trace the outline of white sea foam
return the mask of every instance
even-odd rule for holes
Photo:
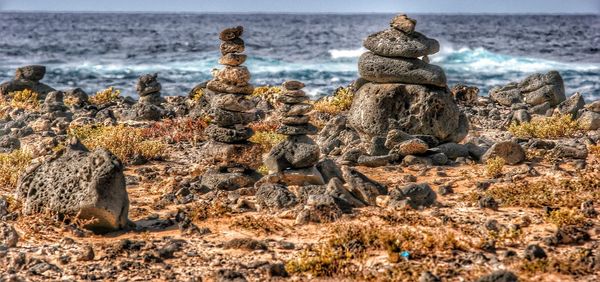
[[[351,58],[357,58],[359,57],[368,50],[363,47],[360,48],[356,49],[333,49],[328,51],[332,59]]]

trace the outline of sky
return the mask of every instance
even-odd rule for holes
[[[91,12],[95,11],[114,12],[182,12],[217,13],[221,12],[246,13],[254,12],[273,13],[277,12],[296,13],[394,13],[398,12],[417,13],[575,13],[600,14],[600,0],[248,0],[0,0],[0,10],[9,11],[82,11]]]

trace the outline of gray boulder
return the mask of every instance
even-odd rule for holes
[[[399,189],[395,189],[390,192],[390,200],[389,205],[392,207],[402,207],[407,205],[414,209],[417,209],[421,207],[428,207],[435,203],[436,198],[436,194],[427,183],[423,183],[417,184],[413,183],[403,187]]]
[[[515,103],[525,102],[526,103],[535,106],[548,102],[554,107],[566,99],[563,79],[557,71],[551,71],[546,74],[534,74],[526,78],[522,81],[518,83],[511,83],[505,86],[492,88],[489,93],[490,98],[494,101],[502,105],[509,106]]]
[[[378,55],[388,57],[395,57],[416,58],[437,53],[440,47],[439,43],[436,39],[431,39],[420,33],[414,32],[407,34],[396,29],[392,28],[372,34],[365,39],[363,43],[364,47]]]
[[[376,182],[368,178],[368,177],[354,169],[344,166],[342,170],[344,177],[344,179],[348,185],[349,189],[348,189],[356,198],[369,205],[376,205],[376,200],[377,196],[387,194],[387,188],[379,183]]]
[[[16,247],[19,240],[19,236],[13,226],[6,222],[2,221],[0,223],[0,250],[4,248],[9,248]]]
[[[469,155],[469,151],[467,147],[462,144],[452,143],[453,142],[449,143],[442,144],[437,147],[436,148],[443,153],[450,159],[455,159],[461,157],[468,157]]]
[[[263,208],[272,209],[276,210],[291,207],[297,204],[297,197],[284,186],[280,185],[267,183],[260,186],[256,193],[256,198],[257,204]]]
[[[468,122],[466,118],[461,118],[460,110],[453,100],[450,93],[441,89],[431,89],[425,86],[400,84],[383,84],[367,83],[359,89],[355,96],[348,117],[348,125],[357,131],[363,140],[370,141],[375,136],[386,137],[390,129],[397,129],[410,134],[431,135],[442,141],[452,141],[457,142],[463,139],[468,131]]]
[[[487,151],[482,157],[482,161],[485,162],[490,159],[495,157],[499,157],[505,160],[506,164],[513,165],[520,163],[526,159],[525,151],[520,145],[512,141],[501,141],[503,142],[498,142],[491,146]]]
[[[360,76],[369,81],[380,83],[401,83],[414,84],[431,85],[441,87],[446,87],[446,77],[442,68],[435,65],[428,64],[421,60],[408,58],[392,58],[379,56],[371,52],[366,52],[360,58],[358,63]]]
[[[58,152],[45,162],[32,165],[19,179],[16,191],[16,197],[23,202],[23,213],[28,214],[49,211],[64,215],[78,216],[83,219],[95,219],[85,227],[98,232],[117,230],[126,227],[129,222],[128,218],[129,200],[125,185],[125,178],[123,174],[123,166],[116,156],[104,149],[100,149],[90,152],[80,144],[74,142],[66,149]]]
[[[518,276],[511,272],[506,270],[499,270],[491,273],[478,278],[475,282],[518,282],[519,280]]]
[[[288,139],[280,143],[274,147],[272,149],[265,158],[264,163],[271,172],[278,172],[288,168],[305,168],[313,166],[319,161],[320,151],[318,146],[312,139],[305,135],[299,135],[295,136],[289,136]]]
[[[596,113],[600,113],[600,100],[596,100],[584,106],[585,109]]]
[[[585,107],[585,102],[583,96],[579,93],[577,92],[567,99],[559,104],[556,109],[557,112],[563,115],[570,115],[574,118],[575,118],[579,110],[583,109],[584,105]]]

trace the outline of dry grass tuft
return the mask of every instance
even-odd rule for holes
[[[283,87],[279,86],[262,86],[260,87],[256,87],[253,92],[251,96],[260,98],[267,101],[268,102],[272,105],[275,105],[277,102],[277,97],[282,94],[284,93],[284,91]]]
[[[168,119],[153,123],[150,127],[142,130],[143,135],[148,138],[165,140],[165,142],[172,143],[188,142],[195,145],[199,142],[206,140],[204,132],[209,123],[203,119],[181,118],[176,119]]]
[[[199,102],[205,94],[203,89],[199,87],[198,88],[194,90],[194,91],[191,95],[190,99],[194,101],[195,102]]]
[[[518,137],[525,138],[552,138],[575,137],[581,130],[576,120],[575,120],[569,115],[555,115],[551,117],[534,118],[531,122],[527,122],[519,124],[514,123],[509,126],[509,132]]]
[[[485,173],[488,177],[497,178],[501,176],[502,176],[504,166],[506,163],[504,159],[500,157],[495,157],[493,158],[486,160]]]
[[[10,153],[0,153],[0,189],[9,191],[13,190],[17,183],[18,179],[21,174],[27,167],[30,163],[32,159],[30,155],[20,150],[16,150]]]
[[[29,89],[25,89],[21,91],[16,91],[8,93],[9,100],[0,99],[0,107],[3,105],[7,105],[14,109],[20,109],[28,111],[36,111],[40,109],[41,104],[39,100],[39,94]]]
[[[537,208],[541,208],[544,206],[572,208],[580,207],[581,203],[587,200],[600,201],[600,179],[592,174],[586,174],[568,179],[538,179],[508,184],[510,185],[495,185],[485,192],[485,195],[490,196],[499,201],[503,206]]]
[[[121,161],[126,162],[135,156],[141,156],[148,160],[160,159],[164,155],[166,148],[165,144],[161,141],[153,140],[148,140],[144,134],[144,129],[128,127],[121,125],[116,126],[89,126],[73,127],[69,129],[69,135],[76,137],[88,148],[92,150],[98,148],[103,148],[110,151],[118,157]]]
[[[345,111],[349,110],[352,104],[355,93],[351,89],[350,87],[341,87],[336,90],[332,96],[325,97],[319,100],[314,103],[315,107],[315,111],[326,113],[334,115],[338,114]]]
[[[260,234],[264,234],[269,235],[281,231],[285,229],[285,227],[282,223],[278,222],[276,218],[271,216],[259,215],[261,216],[244,216],[235,218],[230,225],[231,228],[239,228],[251,231]]]
[[[268,152],[276,145],[282,142],[286,139],[286,136],[275,132],[279,124],[273,121],[269,122],[263,121],[255,122],[249,125],[254,131],[254,135],[248,140],[251,142],[260,145],[264,152]]]
[[[546,221],[556,225],[557,227],[570,226],[577,226],[582,227],[586,222],[586,218],[584,214],[579,209],[573,208],[562,208],[557,210],[553,211],[547,216],[545,217]]]
[[[94,95],[92,95],[89,99],[90,103],[97,105],[99,105],[112,102],[116,100],[120,95],[121,91],[111,86],[109,88],[99,91]]]

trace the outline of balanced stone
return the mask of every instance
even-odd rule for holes
[[[284,95],[292,97],[306,97],[306,93],[302,90],[289,90],[285,92]]]
[[[224,55],[219,59],[219,64],[224,65],[233,66],[237,66],[242,65],[246,60],[248,55],[236,53],[229,53]]]
[[[317,134],[318,130],[315,126],[311,124],[301,125],[287,125],[283,124],[277,128],[276,132],[280,134],[287,135],[312,135]]]
[[[148,95],[152,93],[156,93],[161,91],[161,84],[159,83],[157,78],[158,74],[154,73],[156,74],[148,74],[144,75],[139,78],[136,86],[136,90],[139,95],[142,96]]]
[[[255,103],[249,99],[246,98],[246,95],[234,94],[221,94],[211,99],[210,103],[213,108],[219,108],[223,110],[238,112],[244,112],[252,110],[255,106]]]
[[[412,33],[415,29],[415,28],[417,21],[408,17],[408,16],[404,14],[400,14],[393,18],[391,22],[390,21],[390,26],[393,28],[406,33]]]
[[[219,36],[220,40],[225,41],[229,41],[238,38],[242,35],[243,31],[243,27],[241,26],[236,26],[238,27],[231,28],[227,28],[222,31],[221,32]]]
[[[418,32],[414,32],[409,35],[395,29],[388,29],[368,36],[363,43],[364,47],[378,55],[388,57],[397,57],[416,58],[437,53],[440,47],[439,43],[436,39],[431,39]]]
[[[239,38],[238,38],[231,40],[227,41],[223,41],[220,46],[220,48],[222,55],[225,55],[231,53],[240,53],[244,52],[245,48],[245,44],[243,40]]]
[[[38,81],[42,80],[45,75],[46,71],[46,67],[41,65],[30,65],[28,66],[20,67],[16,69],[15,75],[15,79],[18,80],[22,80],[38,82]]]
[[[226,66],[226,67],[216,72],[215,79],[219,80],[229,85],[238,86],[242,86],[247,85],[250,80],[250,73],[245,66]]]
[[[279,107],[279,111],[284,117],[287,116],[291,116],[304,115],[310,112],[314,107],[312,104],[303,103],[299,103],[297,104],[282,104],[280,108]]]
[[[254,133],[251,128],[244,127],[240,129],[220,127],[216,125],[212,124],[206,128],[205,132],[208,137],[218,142],[229,143],[236,143],[245,141],[251,137]]]
[[[305,84],[299,81],[285,81],[282,86],[286,89],[289,90],[299,90],[305,87]]]
[[[359,74],[365,79],[373,82],[382,83],[396,83],[419,84],[431,85],[441,87],[446,87],[446,77],[442,68],[435,65],[428,64],[419,59],[401,58],[391,58],[379,56],[371,52],[366,52],[359,58]]]
[[[240,112],[230,111],[218,108],[214,108],[209,111],[209,115],[212,119],[214,123],[220,126],[225,127],[233,126],[239,124],[245,125],[255,120],[255,114],[248,112]]]
[[[254,90],[254,86],[250,85],[251,84],[243,85],[230,85],[222,81],[218,80],[212,80],[207,83],[207,88],[213,91],[221,93],[238,94],[244,94],[248,95],[252,94]]]
[[[299,104],[305,102],[309,100],[309,98],[305,96],[296,97],[287,95],[288,94],[282,94],[284,95],[280,95],[277,97],[277,101],[284,104]]]
[[[275,172],[282,171],[289,168],[305,168],[314,166],[319,160],[320,153],[318,145],[310,138],[304,135],[298,136],[291,136],[286,140],[273,147],[265,159],[265,164],[270,171]]]
[[[309,116],[303,115],[299,115],[295,116],[291,116],[283,117],[281,122],[286,125],[303,125],[308,123],[309,121]]]

